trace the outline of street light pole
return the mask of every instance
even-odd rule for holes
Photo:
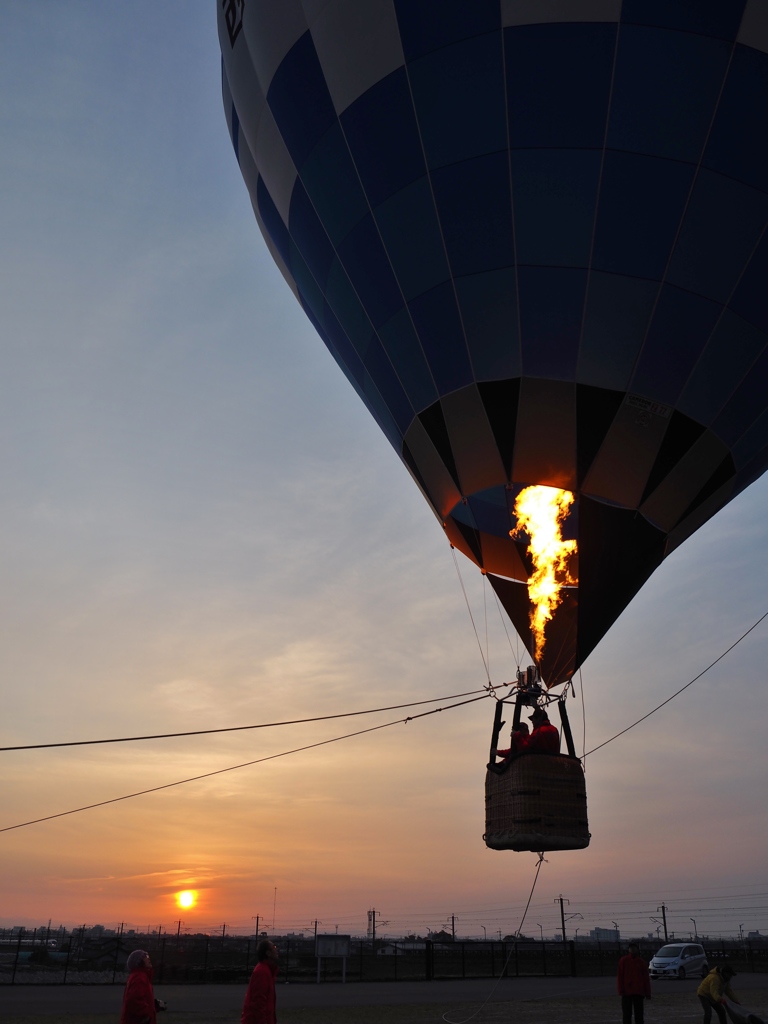
[[[696,920],[692,917],[688,919],[691,920],[694,925],[694,937],[695,941],[698,941],[698,937],[696,921]]]
[[[544,941],[543,936],[543,928],[541,924],[537,923],[537,925],[540,929],[541,935],[541,939],[542,943]]]

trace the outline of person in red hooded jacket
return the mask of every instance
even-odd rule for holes
[[[152,982],[153,972],[149,954],[142,950],[135,950],[129,956],[126,964],[129,974],[124,992],[120,1024],[156,1024],[156,1015],[154,994]]]
[[[621,999],[623,1024],[631,1024],[634,1009],[635,1024],[643,1024],[644,1018],[644,999],[651,999],[650,979],[647,965],[639,955],[639,946],[635,943],[629,943],[629,954],[619,960],[617,975],[617,991]]]
[[[527,742],[525,749],[526,753],[536,752],[541,753],[558,754],[560,750],[560,737],[557,728],[551,724],[546,711],[540,707],[536,707],[531,716],[529,716],[533,726],[533,730]]]
[[[270,940],[262,940],[258,945],[256,951],[257,963],[250,980],[243,1006],[241,1017],[241,1024],[276,1024],[276,1004],[275,979],[278,969],[278,952],[276,947]]]

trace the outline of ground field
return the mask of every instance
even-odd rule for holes
[[[522,979],[502,981],[493,992],[493,982],[457,982],[280,986],[278,990],[278,1024],[441,1024],[444,1013],[450,1024],[462,1024],[472,1018],[472,1024],[619,1024],[620,1006],[610,978],[596,979]],[[5,1024],[117,1024],[122,993],[115,987],[0,987],[0,1020]],[[169,1001],[169,1012],[157,1015],[159,1024],[238,1024],[243,990],[236,986],[165,987],[157,994]],[[646,1004],[646,1024],[693,1024],[703,1017],[695,995],[696,981],[656,983],[652,1000]],[[739,977],[737,990],[744,1004],[768,1020],[768,978],[759,975]]]

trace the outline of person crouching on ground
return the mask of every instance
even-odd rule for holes
[[[703,1024],[710,1024],[713,1008],[716,1013],[721,1024],[727,1024],[727,1017],[725,1008],[722,1002],[724,996],[736,1003],[740,1003],[730,987],[730,981],[736,973],[731,966],[726,964],[712,969],[698,987],[697,996],[704,1010]]]
[[[278,950],[270,940],[263,940],[258,943],[256,950],[256,964],[248,986],[241,1017],[241,1024],[276,1024],[276,1003],[275,980],[278,970]]]
[[[639,955],[639,946],[635,943],[629,943],[629,954],[620,959],[617,974],[617,990],[621,999],[623,1024],[631,1024],[633,1011],[635,1024],[643,1024],[644,1016],[644,999],[651,999],[651,992],[648,968],[645,962]]]
[[[134,950],[128,957],[126,966],[129,973],[124,992],[120,1024],[156,1024],[155,1002],[152,982],[153,972],[149,954],[142,950]]]

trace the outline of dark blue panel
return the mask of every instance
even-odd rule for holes
[[[402,451],[403,436],[383,398],[380,394],[373,379],[370,374],[366,371],[364,385],[364,401],[372,413],[385,435],[398,453]]]
[[[308,318],[333,357],[359,396],[365,401],[362,385],[355,373],[340,355],[321,322],[314,314],[304,299],[300,298],[302,307]],[[355,360],[355,370],[359,375],[364,376],[364,371],[360,360]]]
[[[336,120],[336,114],[310,34],[308,30],[290,50],[279,66],[272,80],[267,95],[267,101],[290,154],[297,168],[301,168],[304,160],[327,130]]]
[[[768,234],[763,237],[728,304],[730,308],[761,329],[768,332],[768,289],[766,284],[768,280]]]
[[[359,355],[364,358],[374,333],[372,325],[362,305],[347,276],[346,272],[337,257],[331,267],[325,289],[325,296],[330,306]]]
[[[407,301],[448,279],[450,274],[429,181],[425,176],[391,197],[373,212],[396,275]]]
[[[586,283],[586,271],[577,269],[534,267],[519,267],[518,271],[523,375],[528,376],[564,380],[575,380]]]
[[[764,412],[741,438],[733,450],[732,454],[736,468],[741,469],[747,467],[752,460],[761,456],[764,468],[768,461],[768,412]]]
[[[764,229],[768,215],[768,195],[736,181],[702,169],[698,176],[675,249],[666,280],[721,302],[728,300]]]
[[[347,147],[340,125],[336,121],[309,155],[302,168],[301,179],[314,206],[332,242],[337,245],[358,221],[368,212],[369,206]]]
[[[604,24],[549,24],[504,29],[509,120],[510,145],[515,148],[557,147],[562,148],[599,148],[603,146],[617,26]]]
[[[511,524],[510,514],[505,502],[503,506],[483,500],[476,495],[468,496],[468,502],[472,511],[478,530],[500,537],[508,537]]]
[[[519,376],[521,371],[519,336],[516,275],[513,267],[455,279],[455,285],[475,379],[481,381],[501,380]]]
[[[369,89],[342,113],[341,121],[347,141],[371,206],[377,206],[392,194],[426,173],[423,154],[405,70],[401,67]]]
[[[593,260],[594,268],[632,276],[660,279],[665,269],[691,184],[694,168],[685,164],[638,155],[607,151],[602,177]]]
[[[717,304],[669,285],[663,285],[651,325],[631,385],[631,390],[641,395],[669,405],[674,405],[694,366],[710,337],[722,308]]]
[[[321,288],[324,288],[329,270],[335,256],[334,250],[326,233],[318,218],[300,181],[297,179],[292,193],[289,217],[289,229],[292,238]]]
[[[294,242],[290,241],[290,264],[293,277],[302,299],[302,304],[312,309],[316,318],[322,325],[325,307],[325,299],[321,289],[311,272]]]
[[[488,35],[478,36],[434,52],[410,64],[408,70],[416,111],[428,165],[432,168],[507,148],[507,134],[502,39],[500,31]]]
[[[721,40],[660,29],[626,25],[621,29],[611,107],[608,138],[609,147],[698,162],[707,136],[729,59],[730,46]]]
[[[601,152],[594,150],[517,150],[512,153],[512,173],[517,261],[522,264],[588,266],[594,225],[595,205],[601,160]]]
[[[706,166],[768,192],[768,55],[748,47],[737,46],[733,58],[703,161]]]
[[[353,286],[375,328],[389,319],[404,302],[373,219],[370,213],[354,228],[339,247],[339,256]]]
[[[644,340],[659,287],[656,282],[593,271],[590,275],[583,331],[580,348],[577,380],[581,383],[617,391],[626,391],[636,359]]]
[[[737,33],[746,0],[624,0],[622,7],[622,24],[633,23],[653,25],[732,40]]]
[[[768,402],[768,349],[759,358],[713,425],[714,430],[729,446],[734,444],[741,436],[765,410]]]
[[[374,338],[372,342],[365,360],[365,366],[374,381],[379,392],[384,400],[400,431],[404,434],[410,425],[414,417],[414,412],[400,383],[389,359],[378,338]]]
[[[405,57],[409,61],[426,53],[471,36],[489,32],[500,27],[500,6],[497,0],[405,0],[394,0]]]
[[[412,318],[440,395],[447,394],[474,381],[452,285],[446,283],[420,296],[409,304]]]
[[[258,177],[256,201],[259,213],[266,229],[286,265],[290,270],[290,240],[288,230],[282,219],[262,178]]]
[[[476,158],[472,160],[442,168],[433,172],[432,182],[450,264],[454,275],[460,276],[511,265],[514,261],[508,158],[505,152]]]
[[[379,329],[379,336],[384,347],[414,409],[419,412],[433,404],[439,397],[407,307],[403,307],[390,321]]]
[[[240,124],[234,103],[231,104],[231,123],[232,129],[231,134],[231,138],[235,155],[239,166],[239,136]]]
[[[326,302],[324,311],[323,322],[325,334],[331,342],[337,353],[337,358],[345,364],[349,371],[362,387],[364,379],[364,369],[362,360],[331,309]]]
[[[678,402],[678,410],[707,426],[712,422],[768,343],[768,336],[741,318],[726,309],[694,369]]]

